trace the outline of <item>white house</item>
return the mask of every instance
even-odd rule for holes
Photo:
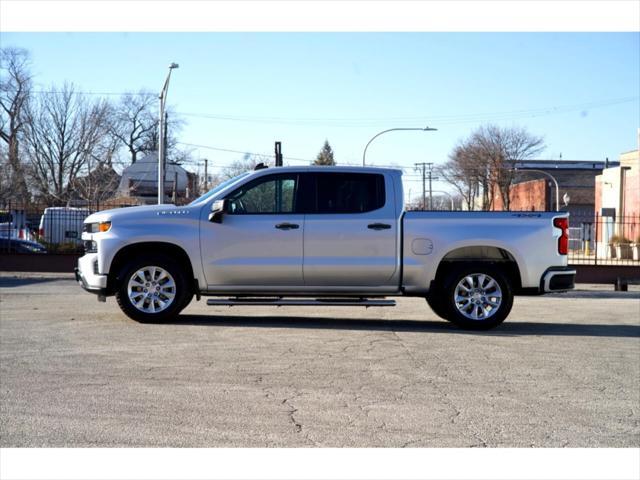
[[[145,203],[155,203],[157,199],[158,173],[158,156],[157,152],[152,152],[138,160],[135,163],[124,169],[118,189],[118,194],[122,196],[134,197]],[[165,169],[164,192],[165,190],[165,201],[170,202],[174,197],[174,190],[176,198],[188,196],[189,179],[187,171],[180,166],[167,163]]]

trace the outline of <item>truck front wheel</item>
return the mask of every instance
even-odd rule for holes
[[[426,297],[426,300],[433,312],[441,318],[446,320],[448,315],[447,311],[445,307],[443,295],[439,288],[434,287],[430,289]]]
[[[123,312],[132,319],[141,322],[162,322],[173,318],[178,315],[185,306],[192,295],[183,269],[170,257],[163,255],[144,255],[127,262],[118,276],[119,287],[116,293],[117,302]]]
[[[510,312],[513,302],[513,293],[506,276],[497,268],[490,264],[477,263],[455,267],[446,275],[443,290],[443,304],[446,314],[446,318],[455,324],[468,329],[484,330],[492,328],[503,322]]]

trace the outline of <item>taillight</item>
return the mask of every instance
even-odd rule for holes
[[[561,229],[562,233],[558,240],[558,253],[562,255],[568,255],[568,242],[569,238],[568,233],[569,222],[567,216],[562,218],[555,218],[553,222],[554,226]]]
[[[39,231],[39,235],[40,237],[44,237],[44,228],[40,228]]]

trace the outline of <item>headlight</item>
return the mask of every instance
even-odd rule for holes
[[[111,227],[111,222],[97,222],[93,223],[84,223],[84,232],[90,233],[94,233],[105,232],[109,231]]]

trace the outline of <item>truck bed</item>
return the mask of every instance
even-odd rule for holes
[[[441,212],[407,211],[402,218],[403,286],[408,293],[418,293],[435,278],[437,268],[442,260],[469,260],[477,257],[502,261],[506,259],[517,262],[522,288],[537,288],[548,266],[566,267],[567,257],[558,253],[557,242],[562,230],[553,226],[553,219],[560,217],[569,217],[567,212],[491,212],[445,211]],[[551,237],[557,241],[548,241]]]

